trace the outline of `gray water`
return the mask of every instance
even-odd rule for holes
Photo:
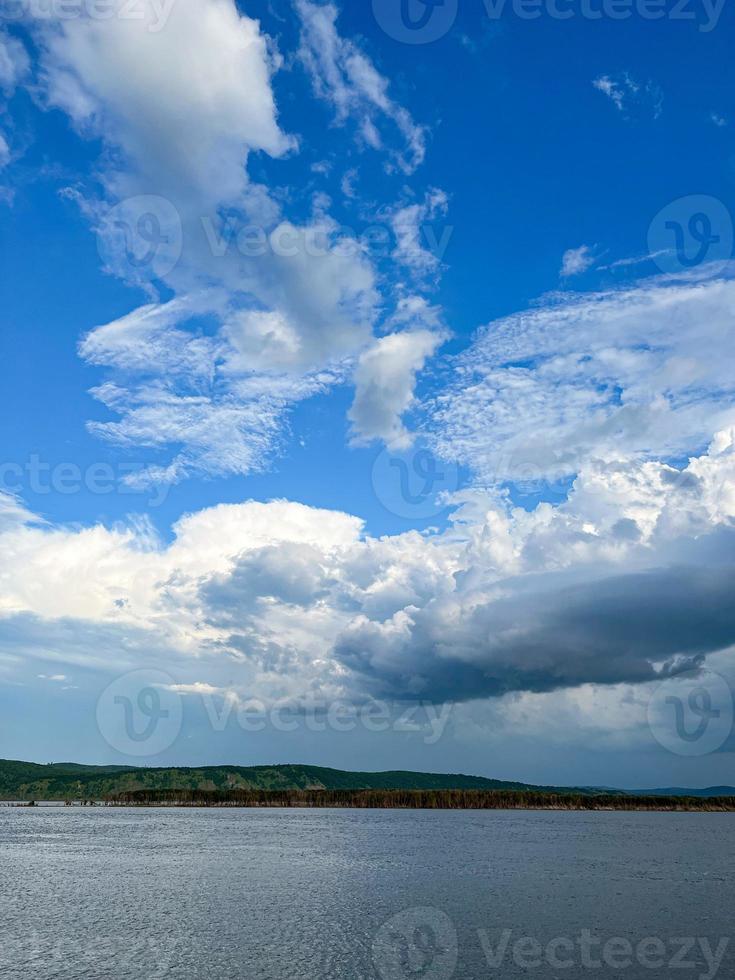
[[[733,932],[735,817],[727,814],[678,814],[545,812],[33,809],[0,809],[0,973],[4,977],[63,978],[208,978],[248,978],[310,980],[325,978],[376,978],[380,980],[478,980],[483,977],[728,978],[735,976],[735,938],[717,967],[716,959]]]

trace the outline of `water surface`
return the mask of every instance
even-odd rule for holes
[[[33,809],[0,809],[0,974],[10,977],[59,978],[180,978],[290,980],[357,978],[433,980],[538,977],[729,978],[735,975],[735,939],[716,968],[717,947],[733,933],[734,814],[605,813],[476,811]]]

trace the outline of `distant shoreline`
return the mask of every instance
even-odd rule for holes
[[[464,774],[426,773],[406,771],[354,772],[300,764],[240,767],[232,765],[193,767],[96,766],[71,763],[42,764],[0,759],[0,806],[21,806],[35,800],[37,805],[122,805],[284,807],[306,806],[445,809],[697,810],[735,811],[735,786],[714,786],[704,789],[666,787],[640,791],[591,786],[573,787],[512,782]]]
[[[154,792],[144,790],[120,793],[106,800],[103,805],[126,807],[197,808],[277,808],[471,810],[524,810],[629,811],[673,812],[735,812],[735,797],[706,798],[606,795],[591,796],[571,794],[470,790],[312,790],[290,791],[247,790],[221,791],[193,790],[173,790]]]
[[[137,799],[18,801],[0,801],[0,809],[157,809],[180,810],[224,809],[235,810],[257,809],[332,810],[435,810],[474,811],[599,812],[720,813],[735,812],[735,797],[717,798],[690,798],[636,797],[607,799],[586,797],[579,799],[564,798],[549,800],[498,799],[494,792],[487,795],[492,798],[466,800],[444,799],[420,799],[424,794],[419,793],[411,800],[362,799],[327,800],[322,793],[310,800],[292,798],[288,799],[257,800]]]

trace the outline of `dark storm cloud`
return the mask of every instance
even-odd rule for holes
[[[364,619],[344,632],[336,646],[337,659],[361,677],[372,693],[384,697],[411,697],[461,701],[519,691],[541,692],[590,683],[644,682],[662,676],[655,666],[663,664],[664,675],[699,664],[706,655],[735,643],[735,564],[711,566],[680,566],[563,585],[546,577],[503,584],[503,594],[494,600],[454,596],[451,603],[432,603],[410,615],[414,623],[396,634]]]

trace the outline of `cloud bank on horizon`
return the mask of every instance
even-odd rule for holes
[[[110,318],[80,325],[65,342],[77,351],[95,408],[85,431],[109,451],[148,460],[124,477],[128,489],[206,483],[212,495],[207,505],[183,509],[165,528],[152,511],[116,521],[53,518],[10,487],[0,490],[0,681],[12,684],[53,664],[57,677],[87,671],[111,674],[154,665],[171,673],[185,689],[298,704],[310,698],[468,703],[501,698],[511,718],[522,698],[567,698],[569,691],[594,690],[605,700],[722,657],[735,645],[735,380],[732,368],[735,268],[728,259],[646,267],[607,258],[601,244],[568,249],[556,256],[556,290],[463,333],[441,290],[450,263],[436,235],[437,222],[448,232],[456,189],[430,161],[441,121],[408,106],[413,85],[389,78],[373,40],[346,32],[336,4],[297,0],[282,6],[289,30],[265,19],[263,5],[220,0],[175,0],[161,26],[160,5],[140,0],[141,18],[130,19],[118,0],[111,18],[27,19],[0,34],[0,93],[10,107],[23,93],[41,119],[62,121],[85,163],[72,175],[66,162],[59,194],[99,242],[99,272],[117,284],[130,305],[110,304]],[[322,399],[346,458],[367,446],[401,460],[425,451],[438,467],[457,466],[467,478],[441,500],[448,517],[399,532],[374,533],[347,490],[336,506],[305,504],[298,481],[276,498],[257,499],[247,480],[283,466],[294,450],[293,419]],[[585,86],[613,103],[605,125],[656,126],[669,105],[657,83],[601,70]],[[329,155],[316,156],[288,104],[296,91],[327,128]],[[25,138],[2,118],[0,168],[23,158]],[[239,503],[217,495],[218,481],[240,479]],[[391,243],[378,250],[358,230],[371,222]],[[701,244],[716,238],[694,216]],[[611,708],[610,730],[629,723]],[[6,186],[7,207],[22,184]]]

